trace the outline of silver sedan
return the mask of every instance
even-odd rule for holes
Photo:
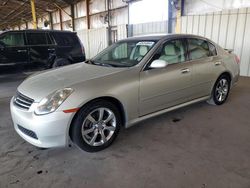
[[[64,146],[72,141],[80,148],[86,151],[93,152],[101,150],[109,146],[116,138],[122,125],[126,128],[142,120],[194,103],[207,100],[210,104],[221,105],[226,101],[231,87],[237,82],[239,75],[239,58],[232,53],[223,49],[212,41],[202,37],[191,35],[176,35],[165,35],[129,38],[118,42],[109,47],[92,59],[83,63],[71,65],[44,72],[31,76],[20,85],[16,94],[12,99],[10,104],[12,117],[15,129],[22,138],[35,146],[45,148]]]

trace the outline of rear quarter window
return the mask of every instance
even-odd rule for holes
[[[52,34],[57,44],[63,46],[74,46],[78,44],[79,42],[77,37],[76,34],[72,33],[54,33]]]
[[[212,43],[208,42],[210,52],[210,56],[216,56],[217,55],[217,51],[216,48]]]

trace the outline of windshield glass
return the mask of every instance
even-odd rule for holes
[[[106,49],[90,61],[93,64],[104,66],[121,67],[129,67],[134,66],[140,62],[143,58],[150,50],[154,45],[155,45],[156,41],[144,41],[132,40],[130,41],[124,41],[116,43],[112,45],[108,48]]]

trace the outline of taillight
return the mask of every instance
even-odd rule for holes
[[[235,60],[237,64],[240,64],[240,59],[236,54],[235,56]]]
[[[82,42],[80,42],[81,46],[82,53],[85,55],[85,50],[83,45]]]

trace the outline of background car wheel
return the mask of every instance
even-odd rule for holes
[[[63,66],[68,65],[71,63],[66,59],[62,58],[58,58],[57,60],[56,58],[52,66],[53,68]]]
[[[110,146],[117,136],[119,132],[121,123],[121,117],[117,108],[113,103],[104,100],[100,100],[89,104],[81,109],[78,113],[72,125],[71,134],[71,138],[74,143],[83,150],[90,152],[94,152],[102,150]]]
[[[219,105],[223,104],[226,100],[228,96],[230,89],[230,79],[227,75],[223,75],[219,77],[215,84],[213,88],[212,94],[210,100],[209,99],[208,103],[214,105]]]

